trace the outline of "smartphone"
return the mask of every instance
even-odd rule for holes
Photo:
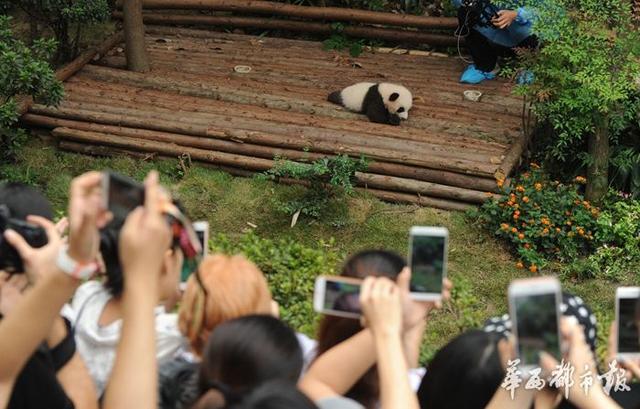
[[[314,294],[314,310],[325,315],[331,315],[348,318],[359,319],[362,313],[359,300],[362,281],[357,279],[343,277],[325,276],[321,276],[316,279]]]
[[[539,355],[543,350],[553,356],[560,362],[561,358],[561,342],[559,321],[561,314],[559,308],[561,301],[561,286],[558,280],[552,277],[535,278],[516,280],[511,283],[508,289],[509,310],[513,326],[512,330],[515,337],[515,346],[522,371],[526,374],[533,369],[539,367]]]
[[[640,287],[619,287],[616,291],[616,314],[617,336],[617,359],[620,361],[627,359],[640,359]]]
[[[102,184],[105,202],[104,205],[113,215],[114,221],[119,224],[124,223],[128,214],[136,208],[143,205],[145,194],[144,187],[141,183],[122,175],[111,172],[104,172]]]
[[[448,236],[448,229],[441,227],[433,227],[413,226],[410,231],[409,256],[409,261],[412,273],[410,288],[411,295],[413,299],[423,301],[429,301],[441,299],[442,295],[443,281],[446,276],[447,266]]]
[[[195,232],[198,238],[202,251],[202,258],[208,254],[209,232],[209,223],[206,221],[197,221],[192,224]]]

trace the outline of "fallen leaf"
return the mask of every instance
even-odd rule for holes
[[[297,223],[299,216],[301,212],[301,210],[300,208],[293,216],[291,222],[291,228],[293,228]]]

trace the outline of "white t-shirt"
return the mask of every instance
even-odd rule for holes
[[[75,338],[77,349],[83,359],[96,386],[99,396],[103,394],[113,366],[122,325],[122,320],[117,320],[106,326],[99,326],[98,321],[108,301],[113,297],[102,284],[96,281],[90,281],[80,286],[74,295],[71,305],[67,305],[63,310],[63,315],[69,319],[75,328]],[[156,347],[158,362],[161,363],[172,358],[180,351],[185,349],[189,346],[178,329],[177,314],[168,314],[163,306],[158,306],[155,310],[156,338]]]

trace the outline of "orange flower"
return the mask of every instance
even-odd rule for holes
[[[520,215],[520,211],[519,210],[515,210],[514,213],[516,215]]]
[[[536,183],[534,186],[534,187],[536,191],[540,191],[542,188],[543,187],[541,183]]]
[[[539,169],[540,167],[539,165],[533,162],[531,162],[530,165],[531,168],[535,169]]]
[[[519,219],[519,215],[518,214],[514,214],[513,217],[514,220],[518,220]]]
[[[549,225],[550,223],[549,219],[545,217],[541,218],[541,223],[544,225]]]
[[[578,176],[574,179],[576,183],[582,184],[586,184],[586,178],[581,176]]]
[[[524,268],[524,264],[520,261],[516,263],[516,267],[519,269],[523,269]]]
[[[512,206],[514,205],[514,202],[510,200],[507,202],[507,205],[511,207]]]
[[[561,232],[561,229],[560,228],[556,228],[556,232],[559,233]]]
[[[522,199],[522,200],[524,203],[528,203],[529,202],[529,198],[526,196],[525,195]]]
[[[518,231],[516,227],[513,227],[511,230],[512,233],[517,233]]]
[[[529,267],[529,271],[533,273],[536,273],[537,271],[538,270],[536,265],[532,265]]]
[[[571,226],[572,224],[572,223],[569,219],[566,223],[566,225]]]
[[[582,228],[578,228],[578,230],[577,231],[580,236],[583,236],[585,232],[584,231]]]
[[[502,223],[501,225],[501,229],[504,230],[505,230],[509,229],[509,225],[505,223]]]
[[[548,228],[544,228],[542,232],[545,236],[547,234],[549,233],[549,229]]]
[[[504,184],[504,180],[498,180],[496,183],[499,188],[502,188]]]
[[[530,247],[531,247],[529,243],[527,243],[524,245],[525,249],[530,249]]]
[[[516,188],[516,191],[519,192],[524,192],[525,190],[525,189],[522,185],[518,185]]]
[[[518,236],[519,239],[522,240],[526,237],[525,236],[523,233],[520,233]]]

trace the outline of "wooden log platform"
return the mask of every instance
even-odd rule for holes
[[[370,158],[370,168],[355,176],[359,187],[385,200],[416,203],[447,209],[461,210],[480,203],[498,192],[496,178],[506,178],[519,161],[526,140],[523,130],[523,100],[511,94],[511,85],[501,79],[474,86],[458,84],[458,78],[465,65],[460,59],[434,55],[367,52],[355,59],[342,52],[326,52],[318,42],[249,36],[162,26],[148,26],[146,38],[152,70],[143,74],[125,71],[124,44],[111,41],[109,50],[90,62],[65,81],[65,99],[57,108],[33,104],[22,118],[23,124],[50,129],[63,149],[86,154],[103,155],[129,154],[142,159],[151,155],[171,157],[187,154],[193,159],[241,175],[264,171],[272,167],[275,155],[302,162],[339,154]],[[353,113],[326,101],[328,93],[359,81],[402,83],[411,90],[415,99],[409,118],[400,127],[370,123],[365,116]],[[465,101],[462,91],[476,88],[484,93],[481,102]],[[233,68],[239,65],[252,67],[249,73],[238,73]]]

